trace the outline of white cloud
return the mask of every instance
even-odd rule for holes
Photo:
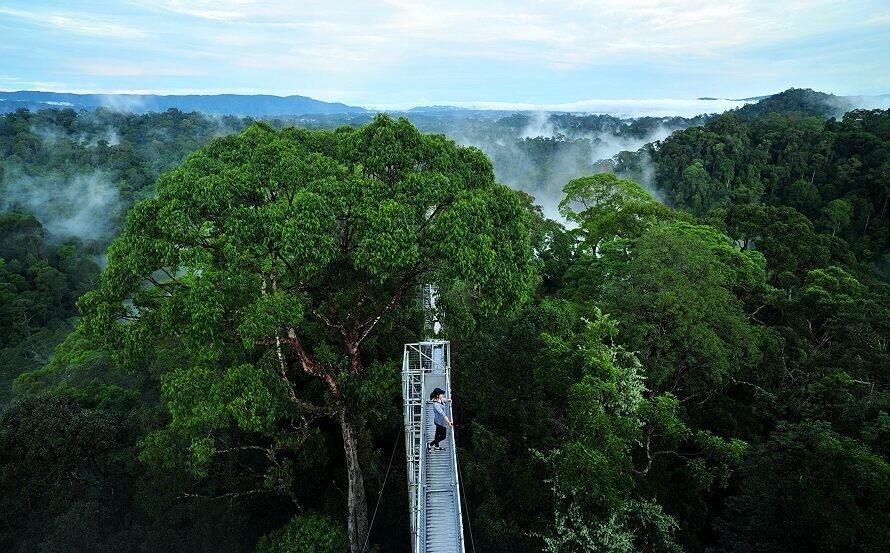
[[[8,16],[47,28],[52,28],[77,34],[96,37],[109,38],[137,39],[146,37],[147,33],[140,29],[111,21],[105,21],[101,18],[88,18],[75,14],[62,12],[30,11],[10,8],[0,7],[0,15]]]
[[[887,11],[876,8],[874,2],[851,3],[825,0],[797,1],[728,0],[716,3],[711,0],[567,0],[481,3],[469,0],[389,0],[381,2],[352,1],[326,5],[303,1],[202,0],[195,2],[163,0],[139,3],[146,9],[159,10],[202,21],[193,31],[197,38],[223,45],[251,49],[234,62],[243,66],[243,58],[294,51],[338,51],[332,66],[339,69],[349,66],[341,60],[351,57],[361,60],[354,65],[384,65],[391,60],[422,59],[445,54],[461,58],[508,60],[560,69],[624,63],[629,59],[665,60],[712,56],[719,51],[808,36],[886,16]],[[271,51],[258,48],[277,44]]]
[[[104,77],[133,77],[162,76],[167,77],[198,76],[206,74],[206,70],[169,64],[161,64],[153,63],[149,64],[128,62],[124,63],[112,61],[80,63],[75,69],[80,72],[90,75]]]
[[[890,4],[883,0],[537,0],[480,2],[473,0],[348,0],[324,3],[301,0],[94,0],[94,11],[65,12],[40,6],[44,0],[6,0],[0,11],[0,22],[16,29],[24,21],[27,35],[16,41],[31,60],[47,59],[56,71],[42,71],[40,62],[7,66],[6,72],[30,73],[33,81],[71,80],[71,88],[88,86],[77,75],[96,80],[106,87],[242,89],[248,87],[285,93],[311,89],[357,91],[348,101],[410,101],[425,95],[438,98],[545,99],[617,95],[638,96],[715,94],[732,89],[744,94],[777,91],[783,86],[850,82],[848,69],[864,59],[877,66],[876,47],[888,51],[887,39],[864,54],[853,53],[832,41],[841,36],[847,46],[866,31],[876,36],[890,25]],[[58,39],[57,33],[33,32],[32,25],[100,38],[128,40],[126,49],[118,41],[93,40],[90,52],[69,50],[69,38]],[[873,84],[862,92],[879,92],[889,78],[872,70],[855,80],[854,88],[869,79]],[[836,48],[829,67],[828,55],[812,59],[814,43]],[[513,84],[501,91],[499,79],[507,77]],[[675,82],[656,82],[668,74]],[[621,82],[606,81],[619,74]]]
[[[190,1],[166,0],[152,3],[163,10],[177,14],[215,21],[229,21],[241,19],[247,15],[247,10],[254,2],[247,0],[237,1],[194,0]]]

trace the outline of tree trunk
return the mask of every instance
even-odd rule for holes
[[[351,553],[361,553],[368,533],[368,508],[365,494],[364,483],[359,457],[359,444],[355,426],[343,409],[340,413],[340,420],[346,460],[348,480],[348,504],[347,527],[349,537]]]

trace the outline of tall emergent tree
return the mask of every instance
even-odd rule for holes
[[[276,130],[259,123],[236,135],[218,139],[157,180],[157,197],[135,205],[122,234],[111,247],[98,290],[82,297],[83,329],[115,354],[121,366],[163,371],[162,388],[170,415],[169,424],[143,443],[143,456],[205,474],[220,455],[258,455],[268,468],[255,476],[256,488],[286,493],[300,510],[299,492],[290,485],[306,436],[327,418],[337,422],[341,430],[348,484],[348,533],[353,553],[361,549],[368,527],[362,460],[364,422],[358,390],[373,386],[375,360],[368,358],[368,342],[413,300],[420,283],[436,282],[454,302],[463,302],[482,314],[520,303],[530,295],[537,274],[531,248],[529,215],[514,192],[495,182],[491,163],[478,149],[459,147],[440,135],[423,135],[407,121],[380,116],[369,126],[332,131]]]

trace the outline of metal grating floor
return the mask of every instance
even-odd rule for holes
[[[459,505],[460,500],[456,476],[453,429],[449,429],[446,439],[440,444],[446,450],[425,452],[424,491],[426,495],[424,519],[424,544],[426,553],[462,553],[462,532]],[[427,374],[424,378],[424,398],[428,398],[431,391],[437,387],[447,389],[445,374]],[[432,403],[425,404],[425,442],[431,441],[435,433]],[[449,406],[448,413],[450,419],[451,415]]]

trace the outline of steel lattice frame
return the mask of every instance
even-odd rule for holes
[[[438,383],[451,395],[450,371],[450,342],[435,338],[442,330],[441,309],[438,305],[438,287],[428,284],[421,288],[420,301],[424,316],[423,323],[424,336],[433,337],[421,342],[406,344],[404,350],[402,380],[403,390],[406,458],[409,492],[409,504],[411,525],[412,551],[418,553],[426,551],[426,501],[427,497],[425,428],[428,422],[426,418],[428,380]],[[454,434],[453,430],[448,437],[452,459],[453,473],[450,485],[453,489],[454,497],[455,537],[458,552],[463,553],[463,533]]]
[[[424,539],[418,539],[418,534],[423,532],[422,521],[424,507],[423,502],[423,463],[425,440],[423,431],[424,411],[427,402],[424,396],[424,375],[432,373],[450,374],[450,342],[442,340],[433,340],[405,345],[404,351],[402,379],[403,389],[405,434],[406,438],[406,456],[409,490],[409,501],[413,550],[417,551]]]

